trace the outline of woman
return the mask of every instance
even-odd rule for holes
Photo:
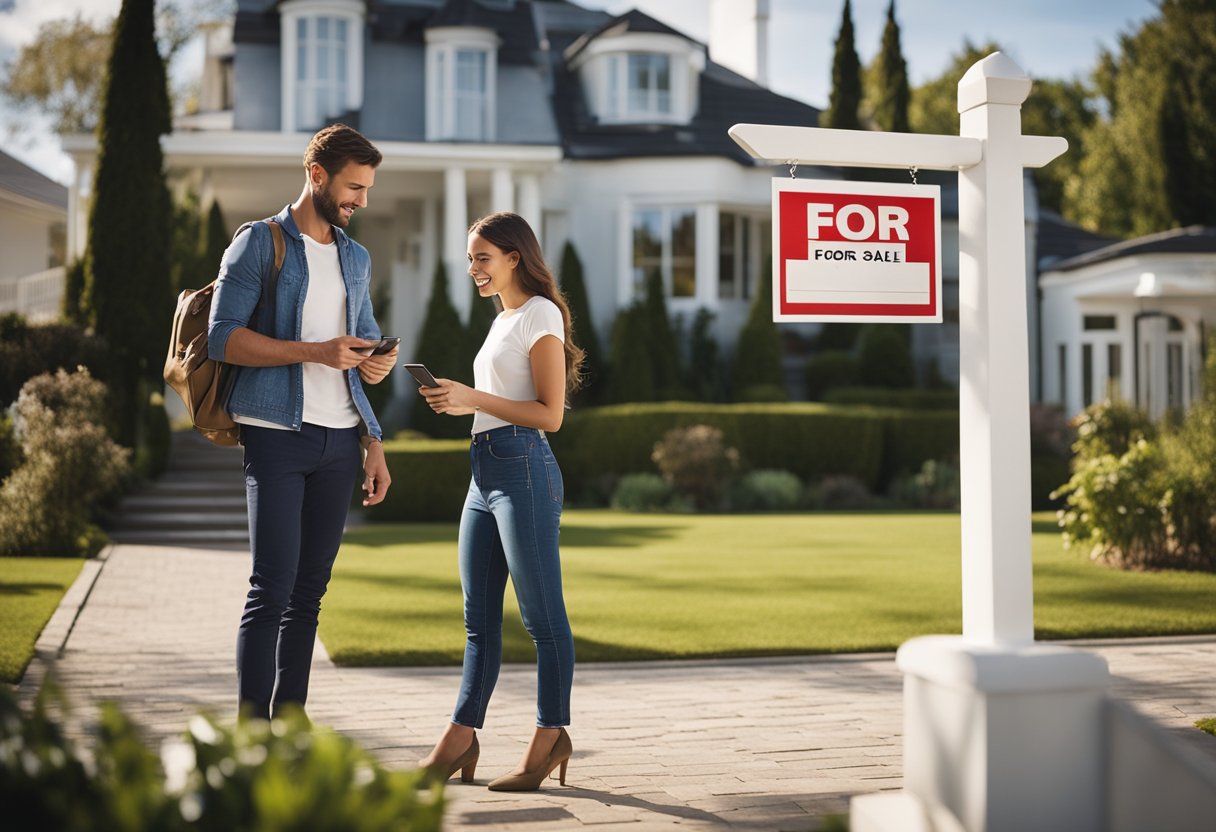
[[[543,433],[560,429],[567,395],[578,387],[583,351],[573,344],[570,312],[543,258],[535,234],[524,219],[513,213],[499,212],[481,219],[470,228],[468,239],[469,274],[483,298],[494,297],[501,310],[474,362],[475,388],[447,379],[437,379],[438,387],[420,389],[433,411],[457,416],[473,414],[471,456],[472,480],[462,514],[458,547],[467,635],[462,682],[451,724],[421,765],[443,779],[461,770],[463,782],[472,782],[479,752],[475,729],[482,727],[501,663],[503,598],[508,575],[513,582],[523,621],[537,648],[538,684],[537,728],[523,757],[515,770],[489,783],[490,790],[534,790],[557,766],[562,784],[572,749],[567,731],[574,661],[573,642],[562,595],[558,532],[563,496],[562,475]]]

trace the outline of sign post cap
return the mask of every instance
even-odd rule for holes
[[[1003,104],[1020,105],[1028,96],[1033,83],[1024,71],[1010,58],[998,51],[973,64],[958,82],[957,107],[959,114],[985,104]]]

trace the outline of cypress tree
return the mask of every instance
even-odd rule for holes
[[[83,307],[83,296],[85,288],[85,263],[83,259],[74,259],[65,267],[65,280],[64,291],[61,301],[61,317],[65,322],[82,327],[87,324],[87,314]]]
[[[575,342],[586,352],[583,367],[584,385],[576,395],[576,399],[587,402],[595,399],[607,375],[604,356],[601,351],[590,310],[581,261],[572,243],[567,241],[563,249],[559,274],[561,287],[571,313]]]
[[[644,302],[640,300],[634,302],[631,306],[619,312],[614,323],[612,345],[612,363],[613,371],[607,382],[606,400],[611,403],[655,401],[656,397],[656,387],[653,374],[653,364],[648,341],[648,312]]]
[[[97,333],[107,339],[114,353],[116,372],[111,390],[120,442],[133,447],[147,388],[162,384],[163,338],[170,317],[169,252],[171,204],[165,182],[159,137],[172,129],[164,63],[157,49],[154,27],[154,0],[124,0],[115,27],[112,52],[108,63],[98,135],[98,157],[93,200],[90,210],[84,306]]]
[[[230,239],[218,201],[212,201],[202,232],[200,244],[200,285],[210,282],[218,273],[223,254],[229,243]]]
[[[820,116],[820,126],[844,129],[860,129],[859,110],[862,95],[861,72],[860,62],[854,44],[854,30],[852,21],[850,0],[845,0],[839,33],[836,40],[832,68],[832,85],[828,107]]]
[[[890,0],[879,53],[874,64],[875,95],[873,107],[873,116],[876,128],[883,131],[910,132],[909,115],[910,91],[907,74],[907,66],[901,48],[899,27],[895,19],[895,0]]]
[[[461,366],[466,358],[466,331],[450,298],[444,261],[439,260],[436,265],[432,289],[423,325],[414,353],[414,361],[424,363],[435,376],[469,382],[472,372],[471,366]],[[435,438],[467,436],[470,426],[467,419],[434,413],[421,395],[416,395],[412,410],[411,427]]]
[[[736,401],[743,400],[748,389],[762,385],[779,387],[784,391],[784,374],[782,366],[782,347],[780,335],[772,318],[771,279],[762,279],[757,282],[757,290],[753,298],[748,317],[739,334],[732,365],[732,380],[733,396]],[[771,275],[771,264],[767,264],[761,274]]]
[[[679,347],[668,314],[666,301],[663,290],[662,276],[656,268],[647,275],[644,303],[646,328],[643,336],[650,353],[651,371],[655,392],[660,399],[666,399],[676,395],[680,387]]]

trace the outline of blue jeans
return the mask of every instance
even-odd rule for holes
[[[340,543],[350,502],[362,466],[358,428],[335,429],[304,423],[300,432],[242,425],[252,564],[249,590],[237,640],[238,693],[243,713],[265,719],[288,703],[305,704],[321,599],[325,592]]]
[[[452,721],[460,725],[481,728],[501,666],[503,603],[508,574],[513,582],[524,625],[536,645],[538,697],[537,722],[540,727],[558,727],[570,724],[570,702],[574,665],[573,640],[563,600],[558,539],[564,489],[560,469],[546,439],[537,429],[506,425],[474,436],[471,447],[472,480],[461,518],[458,549],[467,636],[461,686]]]

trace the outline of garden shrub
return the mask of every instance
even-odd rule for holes
[[[1071,449],[1075,436],[1061,407],[1052,405],[1032,404],[1030,410],[1031,492],[1032,510],[1059,509],[1060,501],[1051,499],[1052,493],[1068,480],[1070,475]]]
[[[959,453],[959,418],[957,412],[936,410],[932,411],[887,410],[879,412],[883,431],[882,458],[878,484],[888,483],[902,473],[917,472],[926,460],[956,458]]]
[[[135,458],[135,469],[142,477],[155,477],[166,471],[171,447],[171,428],[162,392],[153,392],[144,410],[144,426]]]
[[[16,436],[12,417],[6,412],[0,412],[0,483],[4,480],[9,474],[19,466],[22,458],[21,448]]]
[[[640,302],[636,302],[628,307],[619,311],[615,319],[612,331],[611,354],[611,368],[603,398],[610,402],[649,402],[656,398],[655,379],[648,340],[647,315],[644,305]]]
[[[87,366],[95,377],[104,381],[109,378],[111,352],[103,339],[89,334],[79,327],[60,323],[29,324],[20,314],[0,315],[0,408],[15,401],[23,385],[33,377],[60,369],[72,370],[78,366]]]
[[[393,479],[383,502],[366,510],[366,519],[378,522],[447,522],[459,519],[470,484],[469,440],[465,439],[440,440],[396,439],[384,443],[385,458]],[[356,500],[361,502],[363,491],[356,492]]]
[[[657,474],[644,472],[625,475],[619,479],[611,497],[611,507],[618,510],[629,511],[660,511],[671,507],[674,494],[673,485]]]
[[[772,309],[771,280],[758,280],[749,308],[748,317],[739,332],[731,365],[731,386],[735,400],[739,402],[744,391],[756,385],[773,385],[784,389],[783,350],[780,332],[772,319]],[[766,265],[760,274],[770,274],[770,267]]]
[[[911,508],[926,509],[944,509],[957,510],[960,505],[961,494],[959,465],[956,461],[926,460],[917,473],[898,478],[892,485],[891,495],[898,504]]]
[[[130,451],[115,444],[100,423],[107,390],[82,367],[71,376],[62,370],[33,378],[23,387],[15,407],[15,429],[23,450],[24,461],[0,486],[0,556],[71,556],[96,554],[106,538],[90,520],[95,504],[113,494],[128,476]]]
[[[1122,456],[1140,439],[1154,441],[1158,434],[1157,428],[1146,413],[1126,403],[1107,401],[1091,406],[1073,419],[1072,423],[1076,436],[1073,449],[1078,460],[1096,458],[1103,455]]]
[[[721,506],[723,497],[739,466],[739,451],[725,444],[722,429],[708,425],[693,425],[667,431],[654,448],[651,457],[665,478],[680,496],[688,497],[698,510],[714,510]]]
[[[781,470],[762,469],[752,471],[743,476],[730,490],[729,503],[731,510],[748,512],[755,511],[789,511],[797,508],[803,503],[804,489],[798,477],[789,471]]]
[[[863,327],[858,339],[858,377],[861,384],[866,386],[896,388],[912,388],[916,381],[908,334],[895,325],[887,324],[868,324]]]
[[[783,402],[790,400],[788,394],[783,385],[771,384],[756,384],[745,387],[737,392],[735,400],[741,403],[760,403]]]
[[[959,407],[959,398],[957,390],[899,389],[851,386],[847,387],[842,386],[831,389],[822,396],[822,400],[827,403],[845,405],[866,405],[878,407],[918,410],[949,411],[957,415]]]
[[[389,832],[428,832],[440,830],[443,810],[442,785],[420,791],[421,775],[413,771],[386,771],[352,741],[336,733],[310,727],[302,711],[274,722],[253,720],[231,729],[200,715],[191,720],[186,743],[165,744],[163,763],[144,746],[137,726],[112,704],[103,705],[93,748],[86,755],[66,738],[47,694],[40,695],[31,712],[23,712],[8,689],[0,690],[0,799],[7,827],[71,832],[156,830],[160,832],[309,829],[319,832]]]
[[[804,381],[807,398],[812,401],[824,400],[827,393],[838,388],[856,385],[858,369],[856,358],[847,350],[825,350],[809,358],[804,369]]]
[[[828,474],[851,474],[871,486],[878,485],[888,416],[871,411],[802,403],[762,404],[706,404],[670,402],[611,406],[571,412],[566,417],[561,431],[548,436],[564,474],[567,494],[580,494],[602,479],[654,470],[650,456],[656,441],[672,428],[698,424],[712,425],[722,430],[726,444],[739,450],[743,467],[757,469],[786,469],[806,481]],[[945,454],[929,453],[911,463],[918,468],[922,460]],[[952,426],[957,438],[957,418]]]
[[[725,366],[721,360],[718,341],[713,332],[715,313],[704,307],[700,307],[695,314],[688,339],[688,358],[685,375],[685,385],[699,401],[723,401],[726,396]],[[786,398],[782,389],[781,401]]]
[[[851,475],[834,475],[825,477],[808,489],[809,503],[815,508],[826,510],[859,510],[873,507],[875,501],[871,492],[861,480]]]

